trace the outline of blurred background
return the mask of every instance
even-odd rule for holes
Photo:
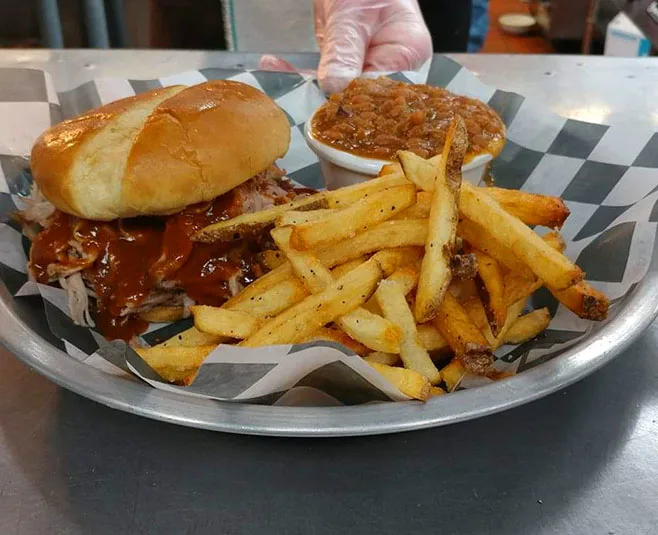
[[[261,0],[36,0],[22,2],[0,1],[0,47],[93,48],[140,48],[219,49],[270,52],[315,50],[311,0],[279,0],[268,2]],[[485,53],[586,53],[625,56],[643,56],[655,54],[658,41],[658,1],[648,0],[472,0],[472,8],[469,51]]]

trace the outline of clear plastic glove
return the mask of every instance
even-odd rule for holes
[[[353,79],[357,77],[364,71],[392,71],[417,69],[432,56],[432,41],[416,0],[315,0],[315,26],[316,36],[321,52],[321,57],[317,75],[322,89],[329,93],[340,91]],[[287,62],[274,56],[266,55],[261,58],[260,67],[267,70],[291,71],[295,68]]]
[[[432,56],[432,41],[416,0],[315,0],[315,25],[316,37],[322,53],[317,75],[322,89],[328,92],[341,91],[352,79],[369,70],[386,71],[411,70],[418,68]]]

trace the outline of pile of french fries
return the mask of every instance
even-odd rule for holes
[[[203,242],[231,240],[269,230],[278,249],[262,253],[261,260],[271,270],[220,307],[193,306],[194,327],[155,347],[136,349],[140,356],[167,381],[190,385],[205,357],[221,342],[250,347],[324,340],[338,342],[351,349],[407,396],[421,400],[455,390],[467,373],[498,379],[503,375],[494,370],[494,351],[504,344],[518,344],[538,336],[551,321],[547,308],[524,313],[530,295],[545,286],[560,302],[581,318],[600,321],[606,317],[609,299],[585,282],[583,271],[563,255],[564,243],[557,231],[570,213],[561,199],[493,187],[476,187],[462,180],[461,169],[468,146],[466,128],[459,116],[450,125],[443,153],[426,161],[410,152],[399,152],[397,161],[383,168],[378,178],[357,185],[320,193],[253,214],[247,214],[203,228],[193,239]],[[531,227],[544,226],[553,229],[541,238]]]

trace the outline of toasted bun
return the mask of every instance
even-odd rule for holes
[[[286,116],[269,97],[248,85],[231,81],[211,81],[191,87],[177,86],[160,89],[111,103],[49,129],[37,141],[32,150],[31,165],[34,178],[43,195],[60,210],[86,219],[105,220],[143,215],[164,215],[177,212],[189,205],[210,200],[228,191],[264,170],[287,151],[290,139],[290,129]]]

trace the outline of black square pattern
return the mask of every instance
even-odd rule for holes
[[[590,161],[586,161],[576,174],[571,182],[562,195],[565,200],[593,204],[600,204],[608,195],[617,184],[627,170],[627,166]]]
[[[101,100],[94,82],[90,81],[77,87],[72,90],[64,92],[58,94],[62,112],[65,118],[71,118],[91,109],[99,107],[103,104]]]
[[[574,241],[577,241],[587,237],[592,236],[604,230],[616,219],[627,210],[631,207],[629,206],[599,206],[586,223],[581,228],[579,232],[574,237]]]
[[[44,72],[38,70],[19,68],[2,68],[0,71],[0,100],[3,102],[48,102]]]
[[[298,170],[288,175],[290,179],[306,187],[316,189],[322,189],[326,187],[320,170],[320,163],[315,163],[311,165]]]
[[[31,189],[32,179],[29,167],[29,162],[26,157],[18,156],[0,155],[0,164],[9,190],[12,194],[25,195],[29,195]]]
[[[263,90],[271,99],[275,99],[279,97],[287,94],[304,83],[304,78],[297,73],[278,73],[274,77],[270,71],[252,71],[251,73],[256,79]]]
[[[585,271],[588,280],[608,282],[622,282],[625,271],[636,222],[625,222],[610,228],[601,234],[583,249],[576,260],[576,264]]]
[[[435,86],[446,87],[458,73],[462,69],[461,65],[447,57],[442,55],[433,57],[427,79],[427,84]]]
[[[138,94],[152,90],[161,88],[162,86],[161,81],[157,80],[128,80],[136,95]]]
[[[514,189],[521,189],[543,157],[543,153],[525,148],[511,141],[507,141],[506,145],[500,155],[491,163],[491,170],[497,186]]]
[[[658,168],[658,133],[654,133],[634,162],[632,166],[641,167]]]
[[[548,150],[549,153],[570,157],[586,159],[590,155],[605,133],[608,130],[609,126],[568,119]]]
[[[521,96],[515,93],[500,90],[496,90],[495,92],[488,102],[489,106],[495,110],[499,114],[506,126],[509,126],[518,112],[525,99]]]

